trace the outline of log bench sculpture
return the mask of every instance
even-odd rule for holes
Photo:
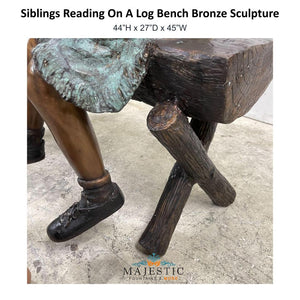
[[[132,48],[122,48],[113,55],[122,57],[122,51],[133,53],[132,68],[122,67],[121,61],[118,69],[122,70],[117,79],[123,77],[130,78],[117,89],[113,84],[104,91],[98,92],[101,83],[96,87],[91,83],[92,89],[97,91],[100,100],[93,102],[94,98],[86,94],[84,100],[78,91],[67,100],[85,110],[95,111],[95,103],[101,102],[101,111],[118,111],[128,102],[129,98],[147,103],[153,107],[147,118],[147,124],[150,131],[175,159],[176,161],[152,218],[138,242],[146,253],[165,254],[180,216],[194,184],[198,184],[207,194],[214,204],[225,207],[233,203],[236,194],[234,189],[209,158],[207,152],[214,135],[218,123],[230,123],[247,113],[264,92],[272,79],[273,43],[268,39],[162,39],[150,41],[144,40],[134,45],[139,51],[134,52]],[[69,81],[61,73],[56,81],[53,69],[43,73],[43,69],[47,69],[48,60],[43,55],[44,51],[39,50],[34,58],[35,65],[42,74],[34,75],[32,71],[32,63],[29,69],[28,97],[37,111],[48,124],[58,143],[79,177],[79,184],[83,187],[88,199],[92,199],[89,187],[95,190],[94,183],[97,171],[91,175],[80,164],[71,149],[71,142],[67,145],[56,129],[65,125],[60,125],[59,116],[54,116],[38,101],[32,86],[39,86],[39,96],[42,90],[43,97],[52,94],[54,99],[60,97],[54,94],[58,91],[63,99],[68,92],[64,87]],[[110,68],[113,64],[106,63],[112,55],[105,56],[105,48],[97,50],[106,61],[105,68],[114,73]],[[71,109],[64,108],[69,115],[77,115],[76,120],[87,118]],[[97,187],[102,185],[103,178],[110,182],[109,174],[103,170]],[[80,43],[85,42],[85,50],[95,46],[90,40],[84,39]],[[56,241],[66,240],[90,228],[88,227],[74,234]],[[116,102],[107,98],[117,90]],[[113,47],[117,48],[126,41],[119,39]],[[85,135],[92,130],[90,128],[78,136],[86,140]],[[87,106],[82,104],[87,97],[93,98]],[[48,83],[36,83],[42,76]],[[92,68],[100,61],[94,58]],[[74,207],[72,213],[68,211],[67,215],[73,217]],[[91,73],[91,67],[83,72]],[[121,200],[114,211],[122,205]],[[36,48],[44,46],[42,41]],[[49,48],[49,40],[44,44]],[[60,64],[67,62],[58,60]],[[53,123],[53,117],[58,121]],[[41,127],[41,122],[35,127]],[[40,87],[47,85],[47,89]],[[56,91],[48,85],[55,87]],[[54,42],[52,47],[57,47]],[[187,117],[191,117],[190,123]]]

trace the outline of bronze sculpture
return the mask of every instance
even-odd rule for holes
[[[139,65],[136,84],[123,89],[131,96],[125,97],[124,92],[118,92],[122,101],[114,107],[115,112],[128,102],[128,97],[145,102],[155,107],[148,116],[148,127],[155,137],[164,145],[177,161],[172,171],[153,217],[142,236],[139,242],[146,252],[161,254],[165,253],[178,220],[194,183],[198,183],[217,205],[226,206],[234,202],[235,192],[229,183],[219,172],[206,154],[218,122],[229,123],[238,117],[244,115],[259,98],[272,78],[272,41],[263,39],[229,39],[173,40],[141,41],[140,53],[144,53],[136,61]],[[33,61],[28,64],[28,97],[36,109],[29,102],[28,109],[28,134],[34,136],[31,149],[28,153],[35,153],[35,160],[43,159],[42,124],[45,119],[57,142],[79,177],[79,183],[84,189],[80,205],[75,204],[49,227],[48,233],[53,240],[60,241],[73,237],[97,222],[102,210],[99,202],[105,202],[112,198],[113,192],[117,193],[116,202],[104,217],[112,213],[122,205],[123,197],[116,184],[111,183],[110,178],[103,165],[99,148],[85,110],[74,106],[84,102],[83,98],[69,97],[75,105],[64,101],[63,97],[69,94],[65,89],[67,78],[47,83],[44,79],[49,80],[49,72],[40,73],[40,70],[46,70],[52,63],[42,55],[46,51],[37,52],[48,43],[57,47],[58,40],[49,41],[41,39],[40,46],[36,46],[36,41],[30,40],[29,45],[29,59],[31,55],[31,48],[35,47],[34,60],[36,69],[32,69]],[[77,219],[89,212],[89,202],[97,203],[95,210],[99,209],[97,217],[91,215],[93,220],[87,227]],[[91,44],[103,46],[100,39],[84,41],[90,50]],[[59,236],[57,227],[58,223],[66,229]],[[73,46],[76,41],[72,40],[61,45]],[[71,225],[80,223],[76,231]],[[188,123],[186,116],[192,117],[191,124]],[[117,56],[123,54],[120,52],[107,55]],[[78,69],[82,73],[88,73],[87,70]],[[103,54],[107,49],[100,48]],[[90,105],[86,110],[96,106]],[[124,71],[121,76],[126,76]]]

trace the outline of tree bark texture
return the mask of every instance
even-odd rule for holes
[[[177,161],[172,170],[166,185],[153,216],[147,227],[138,242],[146,253],[156,253],[162,256],[167,251],[172,235],[178,222],[183,209],[192,189],[193,184],[199,181],[199,177],[204,176],[200,186],[203,188],[217,205],[226,206],[233,202],[236,193],[227,181],[215,168],[207,156],[206,153],[213,138],[217,123],[201,121],[192,119],[190,124],[177,106],[168,102],[163,104],[158,104],[150,113],[148,117],[148,126],[152,134],[158,138],[160,142],[164,145]],[[223,183],[224,187],[219,183],[217,183],[221,192],[225,192],[225,197],[218,195],[213,191],[214,187],[213,179],[208,176],[209,180],[206,184],[202,182],[205,181],[205,174],[202,175],[203,169],[199,168],[200,174],[195,176],[195,172],[188,171],[189,175],[185,172],[186,161],[184,164],[185,159],[179,160],[179,156],[186,156],[185,152],[194,147],[195,143],[199,149],[198,152],[190,155],[199,155],[197,159],[203,159],[205,163],[209,165],[209,169],[213,170],[214,178]],[[190,144],[191,140],[181,139],[185,136],[190,136],[195,140]],[[181,146],[182,150],[175,150]],[[182,130],[181,134],[178,132]]]

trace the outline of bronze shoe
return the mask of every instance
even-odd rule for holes
[[[121,190],[116,183],[109,183],[99,188],[88,190],[84,190],[81,195],[81,200],[75,203],[61,215],[50,224],[47,229],[47,233],[50,239],[55,242],[62,242],[74,238],[95,225],[121,208],[124,203],[124,197]],[[106,195],[104,199],[97,199],[97,202],[93,201],[100,192],[103,196],[103,189],[110,190]]]
[[[27,129],[27,164],[29,164],[43,160],[45,157],[44,141],[43,138],[45,130],[44,127],[40,129]]]

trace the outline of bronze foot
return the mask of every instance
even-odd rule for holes
[[[79,235],[89,229],[121,208],[124,203],[124,197],[121,190],[116,183],[112,183],[108,172],[101,178],[91,181],[87,181],[80,179],[78,181],[80,185],[84,188],[81,195],[81,200],[75,203],[48,226],[47,231],[49,238],[55,242],[62,242],[73,238]]]

